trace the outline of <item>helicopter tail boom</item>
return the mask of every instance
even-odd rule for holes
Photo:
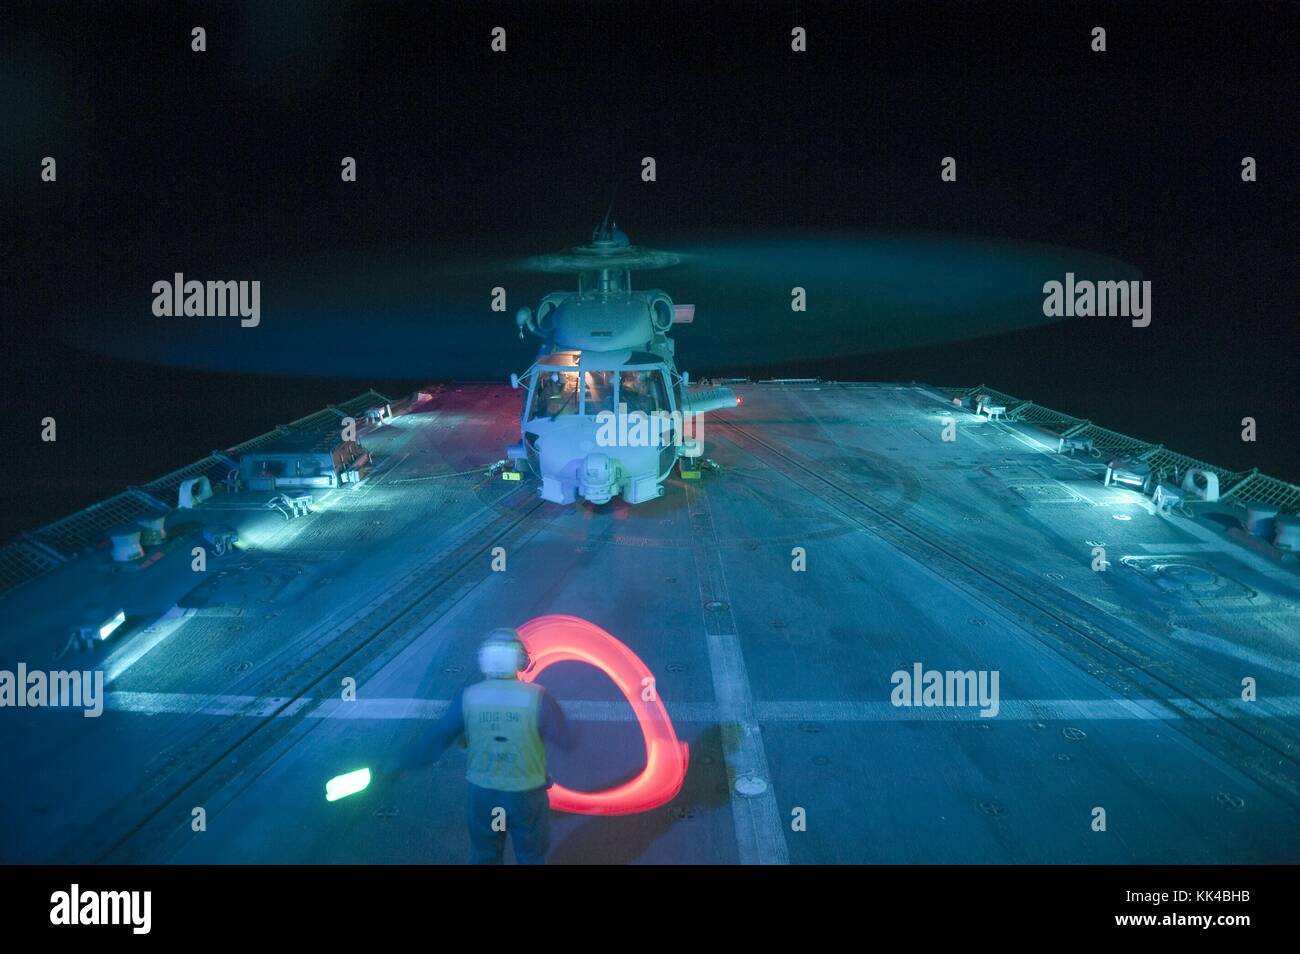
[[[737,407],[739,403],[734,393],[728,387],[718,387],[706,390],[688,393],[684,395],[684,412],[688,414],[702,414],[710,411]]]

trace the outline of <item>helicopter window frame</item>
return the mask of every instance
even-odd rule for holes
[[[627,366],[617,369],[616,377],[615,408],[620,407],[625,403],[623,399],[623,376],[629,374],[638,375],[657,376],[657,382],[651,385],[655,392],[655,402],[661,406],[651,411],[647,411],[643,408],[629,409],[629,414],[634,410],[649,414],[662,413],[671,414],[675,409],[670,382],[663,365],[650,365]]]
[[[619,371],[614,369],[599,369],[585,368],[579,365],[579,373],[580,409],[578,413],[584,416],[593,416],[603,411],[617,412],[618,404],[618,395]],[[599,411],[591,412],[587,411],[587,399],[588,385],[586,375],[609,375],[613,384],[607,399],[611,404],[607,407],[601,407]],[[600,404],[606,404],[603,399]]]
[[[604,406],[607,401],[601,401],[602,409],[616,412],[623,400],[623,375],[628,373],[658,375],[656,390],[662,387],[657,396],[661,413],[672,415],[679,411],[675,385],[680,376],[660,362],[601,368],[584,367],[581,361],[570,366],[538,361],[526,372],[529,383],[523,418],[524,425],[539,419],[553,420],[569,414],[591,417],[601,412],[588,410],[586,374],[609,374],[612,387],[612,408]],[[549,399],[540,397],[543,378],[553,374],[575,374],[574,382],[578,400],[574,410],[553,416],[539,408],[539,401]]]
[[[524,419],[525,424],[541,419],[552,421],[570,414],[581,414],[582,394],[582,385],[577,376],[580,372],[578,366],[564,367],[538,363],[534,368],[529,393],[527,414]],[[574,375],[574,387],[578,400],[571,411],[563,411],[552,414],[547,410],[539,409],[538,401],[542,380],[553,375]],[[549,400],[548,397],[541,400]]]

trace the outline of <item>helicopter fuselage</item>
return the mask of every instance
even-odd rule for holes
[[[521,442],[507,450],[517,470],[528,470],[540,480],[542,499],[568,505],[580,497],[596,505],[618,496],[635,505],[662,496],[664,481],[680,458],[694,459],[702,453],[697,410],[692,407],[688,376],[676,371],[673,341],[666,335],[674,323],[694,317],[692,306],[677,306],[662,289],[632,291],[628,262],[647,262],[648,251],[630,247],[621,232],[598,232],[597,241],[563,260],[578,264],[579,286],[577,292],[553,292],[542,297],[535,314],[525,307],[516,315],[521,335],[526,330],[544,340],[534,363],[524,374],[511,378],[515,386],[525,391],[521,416]],[[729,391],[720,404],[715,400],[708,407],[735,406]]]

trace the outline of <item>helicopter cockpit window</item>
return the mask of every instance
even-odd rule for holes
[[[577,414],[579,409],[578,392],[578,376],[575,370],[554,370],[540,369],[538,375],[529,420],[541,418],[554,418],[564,414]]]
[[[620,374],[619,391],[619,402],[626,406],[628,413],[639,411],[647,414],[668,410],[667,396],[662,374],[657,371],[625,371]]]
[[[579,293],[583,295],[605,295],[624,294],[630,290],[630,272],[625,269],[604,269],[581,272],[579,276]]]
[[[604,411],[614,411],[615,371],[587,371],[583,373],[584,383],[584,413],[588,415],[594,415]]]

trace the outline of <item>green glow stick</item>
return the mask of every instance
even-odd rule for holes
[[[371,773],[368,767],[334,777],[326,783],[326,800],[332,802],[364,790],[371,783]]]

